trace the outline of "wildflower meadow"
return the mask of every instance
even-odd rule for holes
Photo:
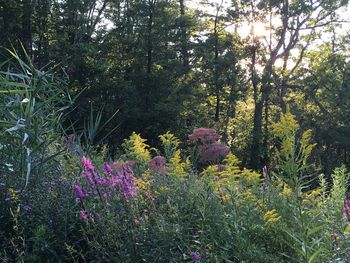
[[[0,1],[0,127],[0,262],[11,263],[61,262],[88,263],[108,262],[119,263],[348,263],[350,258],[349,85],[350,76],[348,34],[342,35],[335,23],[342,23],[340,8],[346,5],[347,1],[236,1],[225,2],[143,1],[10,1]],[[321,28],[332,41],[322,44]]]

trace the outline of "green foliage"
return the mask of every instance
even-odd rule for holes
[[[322,190],[321,195],[318,197],[319,201],[319,207],[318,211],[323,222],[325,222],[325,227],[322,229],[323,233],[323,240],[324,246],[329,254],[332,255],[332,259],[343,258],[349,260],[348,252],[349,237],[346,232],[346,228],[350,223],[344,221],[344,201],[346,197],[349,181],[350,176],[346,168],[343,166],[335,169],[331,177],[332,179],[332,185],[328,191],[328,186],[323,175],[320,176],[320,187]]]

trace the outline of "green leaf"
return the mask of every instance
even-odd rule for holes
[[[318,255],[324,251],[324,249],[322,248],[320,248],[314,252],[310,257],[308,261],[308,263],[316,262],[314,261]]]
[[[317,226],[309,230],[308,229],[307,236],[308,237],[309,237],[314,234],[318,232],[324,228],[325,226],[325,224],[319,226]]]

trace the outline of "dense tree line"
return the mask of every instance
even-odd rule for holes
[[[350,132],[350,88],[349,39],[344,16],[339,13],[348,3],[344,0],[283,0],[201,1],[196,4],[192,1],[177,0],[0,0],[0,47],[21,50],[22,44],[35,65],[41,68],[61,68],[69,78],[69,87],[72,95],[80,94],[65,123],[67,130],[80,132],[93,112],[103,111],[102,122],[106,121],[118,110],[117,114],[98,135],[96,143],[107,143],[113,150],[133,131],[142,133],[151,144],[157,142],[157,136],[169,130],[183,137],[196,127],[213,127],[220,131],[224,139],[240,157],[244,164],[258,169],[271,161],[270,155],[275,145],[270,136],[271,122],[277,120],[281,112],[292,111],[298,118],[303,128],[314,128],[314,139],[318,144],[314,157],[317,163],[322,165],[327,172],[340,163],[349,164]],[[1,49],[1,60],[6,61],[6,52]]]

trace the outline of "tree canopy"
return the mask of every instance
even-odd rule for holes
[[[183,137],[198,127],[213,127],[223,135],[222,139],[235,151],[245,165],[258,169],[272,161],[270,154],[274,147],[271,131],[273,122],[284,112],[291,111],[304,129],[312,128],[317,146],[314,156],[316,162],[329,171],[340,163],[349,164],[350,133],[349,44],[349,26],[346,11],[348,0],[312,0],[308,1],[290,0],[199,1],[179,0],[9,0],[0,2],[0,55],[3,62],[8,58],[4,49],[26,50],[36,67],[50,69],[61,68],[69,79],[69,90],[72,96],[79,95],[64,124],[68,132],[81,131],[94,114],[100,113],[101,123],[106,123],[97,135],[93,144],[108,144],[113,154],[124,139],[134,131],[139,132],[152,143],[157,143],[158,135],[170,131]]]

